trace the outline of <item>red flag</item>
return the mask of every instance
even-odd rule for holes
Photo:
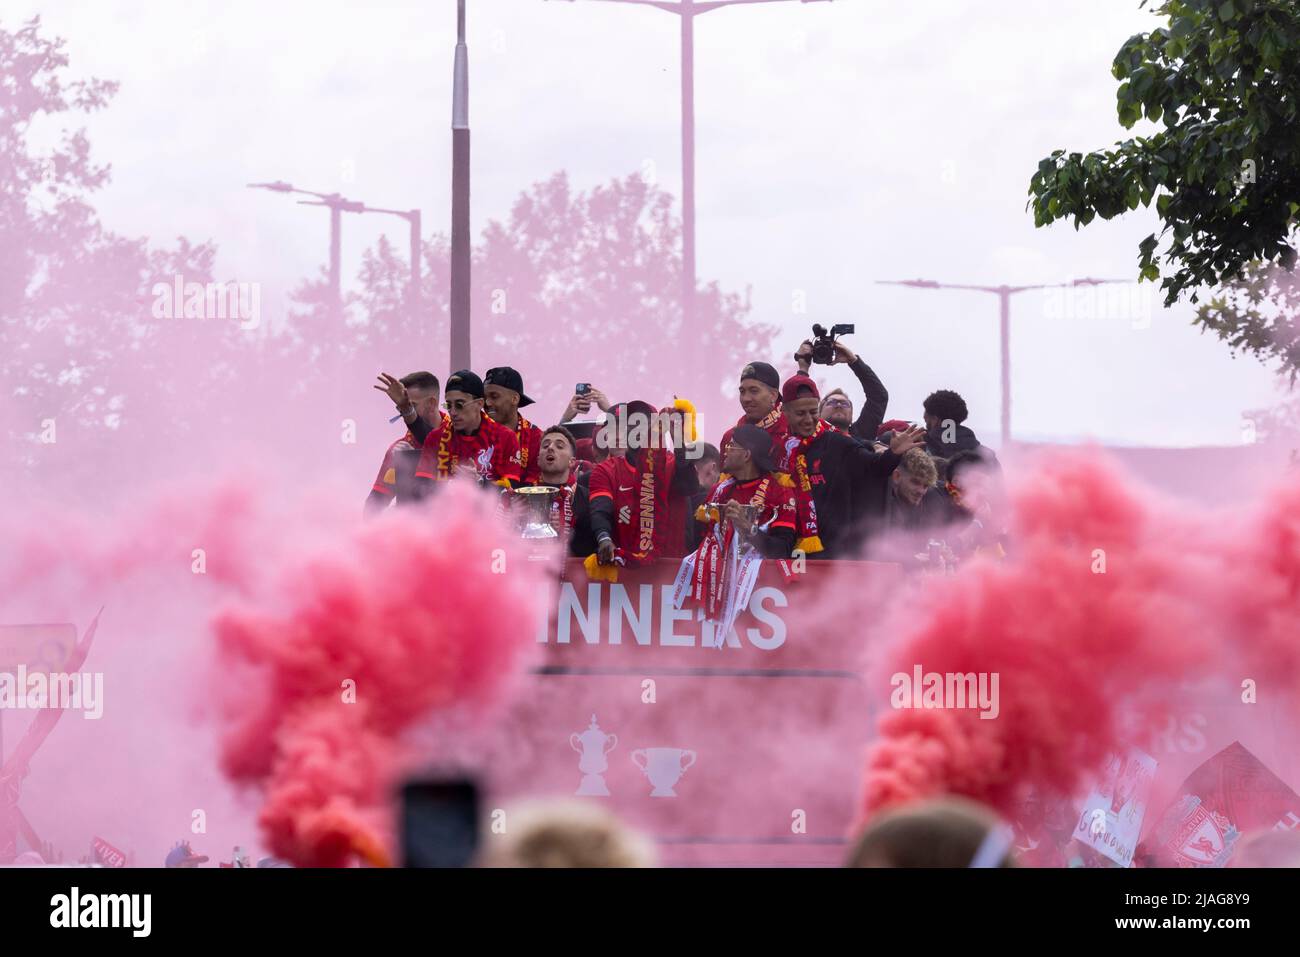
[[[99,837],[94,837],[92,841],[93,861],[106,867],[117,868],[124,868],[126,864],[126,855],[121,851]]]
[[[1258,830],[1270,830],[1300,819],[1300,797],[1241,744],[1235,741],[1201,765],[1187,777],[1145,842],[1149,863],[1158,866],[1203,867],[1224,867],[1231,858],[1242,834]]]

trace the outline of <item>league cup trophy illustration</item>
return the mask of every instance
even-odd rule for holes
[[[515,489],[515,494],[521,496],[524,503],[525,515],[521,537],[526,540],[541,540],[558,538],[558,534],[550,522],[552,506],[555,496],[559,490],[552,486],[536,486]]]
[[[589,728],[580,735],[575,733],[570,736],[570,746],[581,755],[579,762],[579,770],[585,774],[575,794],[581,796],[611,796],[602,775],[608,768],[607,754],[615,748],[618,740],[616,735],[604,733],[598,726],[596,716],[592,714]]]
[[[653,786],[651,797],[677,797],[673,787],[681,777],[696,761],[696,752],[684,749],[659,747],[632,751],[631,759],[642,771]],[[682,759],[685,757],[689,758],[683,766]]]

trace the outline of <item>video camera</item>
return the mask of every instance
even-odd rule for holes
[[[837,336],[855,333],[855,326],[851,324],[837,324],[832,327],[829,334],[824,327],[815,323],[812,328],[814,336],[812,343],[812,363],[829,365],[834,363],[835,356],[834,341]]]

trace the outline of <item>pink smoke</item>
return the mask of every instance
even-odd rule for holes
[[[233,780],[258,784],[265,795],[259,821],[271,851],[303,866],[346,865],[355,853],[372,862],[387,860],[389,792],[407,750],[401,735],[423,717],[453,708],[480,712],[498,700],[520,669],[526,652],[536,645],[540,567],[521,552],[517,535],[493,515],[495,497],[456,487],[442,492],[428,510],[408,511],[359,528],[331,549],[287,569],[276,603],[243,604],[220,612],[214,624],[224,663],[244,676],[228,700],[230,726],[223,740],[222,768]]]
[[[1086,782],[1109,750],[1134,744],[1174,705],[1176,683],[1217,679],[1234,686],[1249,676],[1270,693],[1295,701],[1300,685],[1300,647],[1293,638],[1300,613],[1300,489],[1290,485],[1219,511],[1191,510],[1131,484],[1093,449],[1056,454],[1025,470],[1012,492],[1014,552],[1000,564],[977,562],[955,577],[928,585],[924,599],[900,625],[901,637],[882,670],[908,672],[918,663],[928,672],[999,672],[1000,715],[987,721],[971,710],[888,710],[878,725],[879,737],[868,754],[862,810],[867,816],[890,804],[942,793],[965,794],[1010,814],[1027,788],[1068,796]],[[1136,726],[1123,719],[1132,711],[1144,717]]]

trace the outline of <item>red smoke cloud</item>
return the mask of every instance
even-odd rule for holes
[[[389,792],[404,755],[400,736],[424,716],[451,708],[476,710],[495,702],[519,672],[525,653],[535,646],[540,607],[539,566],[520,553],[517,534],[493,516],[494,498],[459,487],[445,490],[426,512],[407,511],[357,529],[345,545],[288,571],[275,608],[245,607],[222,611],[214,626],[224,662],[243,676],[229,702],[232,725],[223,742],[222,768],[234,780],[259,784],[266,798],[258,819],[271,851],[303,866],[340,866],[357,854],[374,863],[387,860]]]
[[[1027,471],[1013,494],[1013,553],[1001,564],[976,563],[951,579],[927,580],[925,596],[899,625],[902,635],[877,679],[884,688],[891,672],[988,672],[1000,674],[1000,716],[982,720],[976,710],[888,710],[868,756],[862,809],[866,816],[892,803],[943,793],[967,794],[1010,815],[1028,786],[1042,793],[1072,794],[1094,773],[1108,750],[1138,743],[1175,701],[1174,684],[1216,678],[1235,688],[1248,676],[1258,681],[1261,692],[1284,696],[1294,704],[1300,685],[1300,645],[1294,640],[1300,615],[1300,490],[1292,485],[1220,512],[1190,510],[1133,485],[1102,460],[1100,450],[1082,450],[1044,458]],[[1123,719],[1134,710],[1146,719],[1135,727]]]

